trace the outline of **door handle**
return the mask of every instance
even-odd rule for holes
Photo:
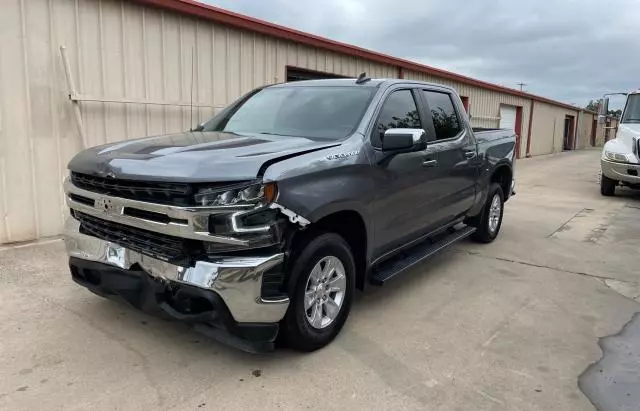
[[[438,161],[436,160],[425,160],[427,161],[423,161],[422,166],[425,167],[437,167],[438,165]]]
[[[468,151],[464,153],[465,158],[470,159],[474,158],[476,156],[476,152],[474,151]]]

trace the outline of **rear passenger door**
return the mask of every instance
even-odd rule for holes
[[[437,218],[439,224],[445,224],[466,213],[474,205],[475,195],[475,183],[477,176],[477,147],[471,130],[463,119],[457,99],[448,91],[437,89],[422,89],[422,96],[431,114],[436,137],[435,141],[430,142],[429,146],[435,153],[438,163],[440,190],[441,195]]]

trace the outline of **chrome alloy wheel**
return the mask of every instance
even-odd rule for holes
[[[495,193],[490,206],[488,222],[489,227],[489,231],[493,234],[497,231],[500,220],[501,215],[502,207],[499,194]]]
[[[341,261],[336,256],[326,256],[316,263],[307,281],[305,289],[304,308],[307,321],[314,329],[323,329],[330,325],[337,317],[344,301],[347,284],[345,269]]]

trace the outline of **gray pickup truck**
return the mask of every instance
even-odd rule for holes
[[[453,89],[428,83],[403,80],[368,79],[363,75],[356,79],[319,80],[274,85],[253,90],[193,131],[121,142],[88,149],[76,155],[69,164],[70,175],[64,186],[70,213],[65,234],[72,280],[101,296],[121,298],[140,309],[193,324],[198,330],[250,351],[273,349],[277,338],[297,350],[311,351],[327,345],[338,334],[347,318],[356,288],[364,289],[367,284],[380,285],[456,241],[468,237],[487,244],[496,238],[501,226],[504,202],[514,193],[515,134],[509,130],[472,130],[460,99]]]

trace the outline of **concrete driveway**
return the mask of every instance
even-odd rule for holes
[[[210,340],[180,324],[166,322],[100,298],[71,282],[61,241],[3,249],[0,258],[0,410],[55,409],[185,409],[246,410],[250,409],[485,410],[593,410],[590,400],[578,388],[578,375],[602,356],[598,338],[618,333],[639,309],[640,196],[629,191],[612,198],[600,197],[597,181],[599,151],[590,150],[517,161],[518,195],[508,203],[501,235],[492,245],[461,243],[392,283],[359,295],[344,330],[332,345],[309,356],[282,350],[266,355],[248,355]]]

